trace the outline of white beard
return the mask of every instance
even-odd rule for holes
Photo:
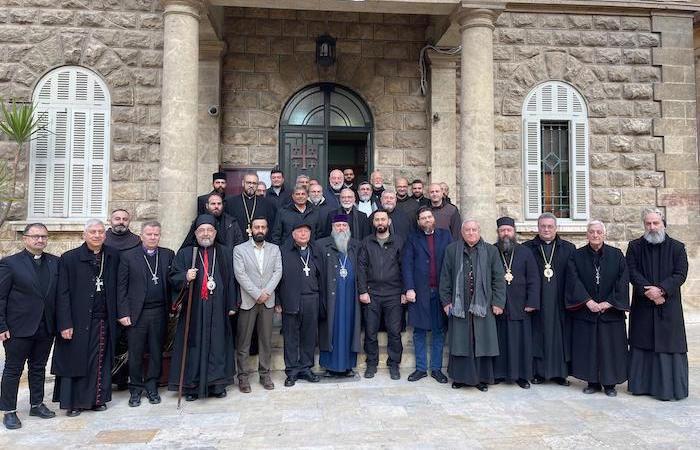
[[[646,241],[651,244],[658,244],[662,243],[665,239],[666,234],[664,229],[658,231],[645,231],[644,236],[643,236]]]
[[[331,236],[332,237],[337,249],[342,253],[347,253],[348,243],[351,237],[351,232],[352,231],[348,230],[344,232],[340,232],[332,231]]]

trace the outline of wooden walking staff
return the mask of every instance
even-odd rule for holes
[[[180,409],[181,405],[182,394],[187,353],[189,333],[191,313],[194,280],[188,282],[188,299],[186,308],[184,337],[180,371],[178,389],[177,408]],[[195,269],[198,248],[195,246],[192,251],[192,260],[191,269]]]

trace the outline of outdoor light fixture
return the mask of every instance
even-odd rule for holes
[[[328,67],[334,64],[336,59],[336,39],[327,34],[323,34],[316,39],[316,62],[319,66]]]

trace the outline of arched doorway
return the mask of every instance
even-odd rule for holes
[[[321,83],[306,87],[292,96],[285,106],[280,119],[280,165],[287,179],[293,183],[299,174],[305,174],[326,186],[329,170],[354,168],[356,180],[367,179],[372,159],[372,140],[373,120],[369,107],[357,94],[345,87],[332,83]]]

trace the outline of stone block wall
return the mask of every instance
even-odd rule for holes
[[[387,182],[392,183],[396,175],[425,178],[429,155],[429,134],[426,115],[426,98],[419,93],[418,53],[423,46],[427,20],[426,16],[368,14],[310,11],[227,8],[224,31],[228,50],[224,57],[222,98],[223,110],[221,163],[225,167],[274,167],[278,162],[279,116],[286,102],[295,92],[308,85],[321,81],[335,82],[353,89],[369,104],[375,122],[374,151],[374,168],[383,171]],[[319,69],[315,62],[315,38],[327,31],[337,39],[337,63],[329,69]]]
[[[109,210],[120,207],[130,210],[135,220],[145,220],[157,217],[162,51],[163,41],[161,9],[157,0],[95,1],[52,0],[5,0],[0,11],[0,98],[30,101],[34,87],[41,77],[52,69],[64,65],[79,65],[93,70],[106,81],[112,101]],[[57,234],[49,249],[59,253],[80,241],[79,233],[65,231]],[[6,254],[18,245],[15,241],[17,235],[5,226],[0,234],[0,255]],[[13,209],[12,219],[26,220],[26,191]],[[26,186],[28,155],[22,155],[20,178],[22,189]],[[0,141],[0,157],[8,157],[14,143]],[[59,231],[72,228],[56,227]]]
[[[587,102],[590,129],[589,146],[591,218],[603,220],[608,226],[608,241],[624,249],[628,241],[642,235],[640,212],[644,206],[658,206],[666,211],[669,234],[686,242],[691,263],[691,275],[685,290],[687,304],[700,306],[692,270],[698,258],[699,218],[695,71],[693,57],[693,20],[691,15],[664,16],[656,13],[645,15],[547,14],[506,13],[499,17],[494,35],[494,65],[496,89],[496,134],[497,200],[500,212],[523,220],[522,141],[522,122],[521,111],[524,98],[533,87],[544,81],[557,80],[568,82],[579,90]],[[583,235],[571,235],[574,241],[583,242]]]

